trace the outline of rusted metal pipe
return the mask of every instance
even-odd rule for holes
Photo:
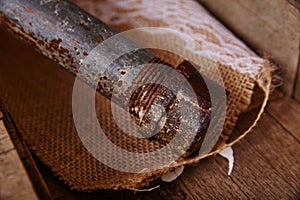
[[[17,35],[23,40],[35,46],[37,50],[46,56],[57,62],[70,73],[76,75],[84,59],[88,56],[89,52],[102,42],[117,33],[105,24],[70,2],[63,0],[0,0],[0,21],[2,25]],[[168,142],[176,132],[180,122],[176,97],[171,91],[161,85],[149,84],[134,93],[130,101],[129,110],[135,121],[140,122],[147,118],[148,111],[151,105],[155,104],[159,104],[166,108],[168,117],[164,128],[154,137],[162,142]],[[126,66],[137,66],[143,64],[148,63],[142,75],[135,79],[137,82],[149,73],[156,73],[154,65],[158,63],[167,64],[145,49],[141,49],[124,55],[116,60],[110,67],[106,68],[104,73],[100,75],[98,89],[105,97],[110,97],[113,91],[117,94],[120,105],[123,102],[125,97],[119,86],[119,80],[127,70]],[[200,74],[195,70],[192,65],[185,61],[175,68],[175,69],[186,77],[196,92],[199,104],[197,105],[191,104],[191,109],[200,113],[201,121],[197,136],[195,139],[195,145],[199,147],[210,121],[211,108],[211,104],[208,90],[204,81]],[[88,84],[93,82],[89,76],[81,76],[82,80]],[[141,120],[140,111],[146,113]],[[98,65],[93,67],[102,67]],[[117,43],[114,47],[118,47]]]
[[[117,33],[103,23],[75,5],[67,1],[55,0],[0,0],[0,12],[2,24],[12,31],[25,41],[35,46],[41,53],[57,62],[69,72],[76,74],[81,64],[81,61],[87,57],[89,52],[104,40]],[[154,56],[145,51],[140,51],[133,53],[131,57],[127,57],[122,60],[129,64],[134,65],[140,64],[142,62],[146,63]],[[110,80],[116,79],[114,77],[106,77]],[[86,76],[86,82],[90,82]],[[115,74],[110,75],[114,76]]]

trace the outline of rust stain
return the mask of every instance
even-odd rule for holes
[[[99,35],[100,36],[97,36],[94,38],[95,42],[100,43],[103,41],[103,37]]]
[[[41,12],[37,12],[33,9],[28,6],[25,6],[24,9],[26,12],[33,14],[39,17],[42,15],[45,15],[45,13]]]
[[[12,32],[22,40],[28,43],[33,45],[36,49],[37,50],[43,54],[48,56],[53,60],[66,68],[69,68],[73,73],[77,73],[78,71],[75,65],[74,66],[74,61],[72,55],[70,54],[70,50],[61,46],[62,39],[61,38],[53,39],[50,41],[44,40],[39,38],[32,33],[25,30],[21,27],[17,25],[5,17],[2,17],[2,25],[5,25],[8,29],[8,30]],[[52,53],[51,54],[50,57],[48,53]]]
[[[41,40],[39,40],[38,43],[39,45],[44,46],[45,44],[45,42]]]
[[[62,40],[60,37],[59,39],[55,39],[51,40],[49,45],[49,49],[56,50],[58,50],[59,46],[62,41]]]
[[[61,55],[62,54],[68,55],[70,51],[68,49],[61,47],[60,48],[58,51]]]
[[[26,6],[24,7],[25,11],[26,11],[30,13],[36,14],[35,13],[35,11],[28,6]]]
[[[81,44],[80,43],[78,40],[74,39],[72,39],[73,42],[77,44]]]

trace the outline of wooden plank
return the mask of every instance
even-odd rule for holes
[[[299,163],[300,153],[300,144],[292,135],[288,134],[288,131],[268,114],[264,114],[260,122],[256,128],[253,132],[255,134],[250,134],[246,139],[250,145],[249,149],[258,152],[264,159],[267,165],[271,166],[274,170],[276,176],[281,180],[279,184],[281,188],[277,190],[283,189],[283,192],[288,195],[289,194],[293,196],[290,197],[296,197],[291,194],[299,195],[300,189],[299,181],[300,173]],[[263,171],[266,167],[264,165]]]
[[[264,115],[258,127],[247,137],[233,147],[235,151],[235,164],[233,172],[231,176],[227,176],[227,163],[224,159],[217,156],[213,165],[209,165],[206,160],[206,164],[205,168],[199,166],[193,169],[188,169],[181,179],[186,187],[182,187],[185,193],[188,194],[188,198],[203,199],[211,198],[212,199],[222,198],[231,199],[281,199],[296,198],[300,191],[299,179],[300,175],[300,170],[298,166],[298,159],[300,155],[299,151],[297,151],[300,147],[299,143],[292,137],[274,120],[270,116]],[[221,178],[216,183],[216,177]],[[279,139],[285,138],[283,142]],[[265,128],[270,126],[274,128]],[[219,167],[215,166],[219,163]]]
[[[0,135],[6,135],[6,137],[3,137],[0,141],[0,182],[0,199],[12,200],[17,199],[30,199],[35,200],[33,199],[38,199],[36,194],[32,186],[29,178],[24,168],[16,150],[10,138],[2,120],[0,122],[0,131],[1,131]]]
[[[10,137],[9,137],[3,122],[4,121],[0,120],[0,139],[1,137],[0,144],[0,155],[15,149],[13,143],[11,141]]]
[[[300,104],[287,96],[286,96],[281,99],[273,102],[268,105],[266,109],[268,113],[270,113],[272,117],[278,121],[284,128],[298,140],[299,143],[300,139]]]
[[[213,165],[209,164],[212,160],[208,159],[202,161],[207,166],[201,166],[201,164],[195,168],[189,168],[179,180],[184,183],[179,183],[183,192],[187,195],[187,199],[212,198],[218,198],[221,191],[223,198],[242,198],[246,196],[248,198],[258,198],[295,199],[299,197],[300,193],[300,187],[299,182],[300,172],[298,160],[300,156],[298,149],[300,148],[299,144],[278,121],[274,120],[269,114],[264,114],[261,120],[255,130],[239,143],[234,146],[235,152],[235,167],[231,177],[227,177],[227,162],[220,157],[216,157],[216,161]],[[217,182],[214,176],[223,178]],[[216,163],[220,163],[221,169],[215,166]],[[290,113],[285,113],[284,118],[288,117]],[[210,187],[209,193],[206,189]],[[212,173],[211,177],[207,178]],[[228,188],[229,185],[233,188]],[[239,192],[242,191],[242,196]]]
[[[235,199],[238,197],[242,199],[247,199],[247,194],[245,194],[243,190],[239,185],[232,181],[231,177],[227,175],[227,163],[221,166],[218,164],[217,159],[212,157],[201,161],[201,163],[195,167],[186,168],[185,172],[179,180],[179,184],[184,192],[187,196],[187,199]]]
[[[22,165],[22,169],[26,174],[27,178],[32,188],[36,192],[35,195],[42,199],[51,199],[51,195],[48,190],[41,175],[40,174],[26,145],[22,138],[20,136],[17,130],[14,122],[10,114],[3,103],[0,98],[0,110],[3,115],[1,122],[2,124],[2,128],[0,126],[0,131],[2,130],[2,134],[0,133],[0,137],[5,138],[2,140],[0,140],[0,143],[6,143],[0,146],[0,154],[3,147],[9,147],[2,152],[5,154],[11,151],[15,151],[18,157],[21,167]],[[16,173],[19,173],[19,168],[15,168]],[[15,166],[10,166],[13,168]]]
[[[288,0],[289,4],[290,3],[300,10],[300,1],[298,0]]]
[[[298,67],[300,33],[300,13],[297,4],[284,0],[268,1],[270,0],[220,0],[216,3],[210,0],[199,0],[204,5],[236,34],[244,41],[252,47],[265,55],[270,55],[273,60],[282,67],[283,71],[284,82],[283,89],[290,95],[292,94],[296,76],[296,72]]]
[[[7,138],[8,137],[7,133],[6,128],[4,125],[3,121],[1,119],[0,122],[0,144],[2,139],[3,140]],[[2,145],[0,147],[0,148],[6,149],[2,147],[1,147]],[[0,151],[1,153],[1,149]]]
[[[298,66],[298,70],[296,79],[294,87],[294,92],[293,96],[298,103],[300,103],[300,55],[299,53]],[[300,48],[300,43],[299,45],[299,50]]]

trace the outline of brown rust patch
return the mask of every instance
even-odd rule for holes
[[[61,47],[60,47],[58,51],[60,54],[69,54],[70,51],[68,49]]]
[[[35,13],[35,11],[28,6],[25,6],[24,9],[26,11],[30,13],[36,14]]]
[[[32,34],[33,33],[28,33],[28,37],[29,35],[33,40],[37,41],[39,39]]]
[[[103,41],[103,37],[99,35],[98,37],[97,35],[94,39],[96,43],[101,43]]]
[[[44,46],[45,44],[46,43],[42,40],[39,40],[38,43],[39,45]]]
[[[5,16],[0,14],[0,21],[1,21],[0,25],[7,29],[7,30],[11,32],[20,39],[27,43],[28,43],[34,46],[36,50],[50,58],[61,65],[65,68],[73,73],[77,73],[78,71],[73,59],[77,59],[71,55],[69,49],[62,46],[61,41],[62,43],[62,38],[56,38],[51,40],[43,39],[31,32],[26,30],[20,26],[15,22],[11,20]],[[30,27],[32,22],[28,22],[28,23]],[[26,9],[30,11],[30,8]],[[77,40],[75,42],[79,43]]]
[[[62,40],[60,37],[59,39],[55,39],[51,40],[49,44],[49,48],[53,50],[58,50],[59,46],[62,41]]]
[[[72,39],[73,42],[77,44],[81,44],[80,43],[78,40],[74,39]]]
[[[83,54],[84,56],[88,56],[88,53],[84,51]]]

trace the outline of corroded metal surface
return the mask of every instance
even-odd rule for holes
[[[108,38],[117,33],[105,24],[68,1],[60,0],[0,0],[0,21],[2,25],[16,34],[23,40],[35,46],[37,50],[46,56],[57,62],[68,71],[74,74],[83,73],[80,78],[87,83],[93,86],[94,81],[92,77],[79,70],[83,61],[95,47]],[[165,125],[154,138],[164,143],[170,141],[175,133],[177,133],[181,118],[180,108],[178,106],[178,97],[189,103],[189,97],[179,97],[167,88],[160,85],[149,84],[134,93],[130,100],[129,110],[133,119],[141,125],[150,126],[147,120],[151,118],[148,111],[152,105],[160,105],[166,109],[168,118]],[[96,87],[101,93],[107,97],[111,97],[112,93],[116,94],[118,103],[122,105],[124,98],[129,98],[122,89],[120,80],[132,67],[147,63],[146,70],[132,81],[138,82],[143,79],[147,78],[147,73],[156,73],[155,68],[156,64],[168,64],[162,61],[145,49],[141,49],[123,55],[119,58],[107,68],[97,64],[90,66],[89,72],[102,72],[99,74],[99,83]],[[182,74],[189,81],[196,92],[199,104],[197,106],[190,101],[190,106],[187,112],[191,111],[200,113],[200,126],[197,131],[196,146],[200,145],[206,130],[210,121],[211,107],[211,103],[207,87],[200,74],[187,62],[183,62],[176,70]],[[135,45],[124,37],[124,41],[113,45],[110,49],[112,51],[121,51],[126,48],[126,45]],[[172,76],[172,70],[163,75],[158,73],[155,79],[162,79],[162,82]],[[163,119],[159,114],[156,120],[157,125]],[[174,79],[174,84],[178,84],[177,80]],[[139,115],[142,111],[143,115]]]
[[[99,43],[117,33],[100,21],[68,1],[63,1],[57,0],[53,1],[31,0],[0,0],[0,6],[1,20],[2,24],[26,41],[35,46],[41,53],[57,62],[71,73],[76,74],[83,60],[87,57],[89,52],[96,47]],[[119,62],[126,61],[125,63],[133,65],[139,64],[142,62],[146,63],[154,56],[148,52],[140,51],[125,57]],[[114,85],[113,80],[117,80],[117,72],[111,73],[107,72],[106,74],[112,77],[104,78],[110,81],[109,85]],[[88,76],[81,76],[87,83],[91,82]],[[107,70],[113,69],[109,67]]]

